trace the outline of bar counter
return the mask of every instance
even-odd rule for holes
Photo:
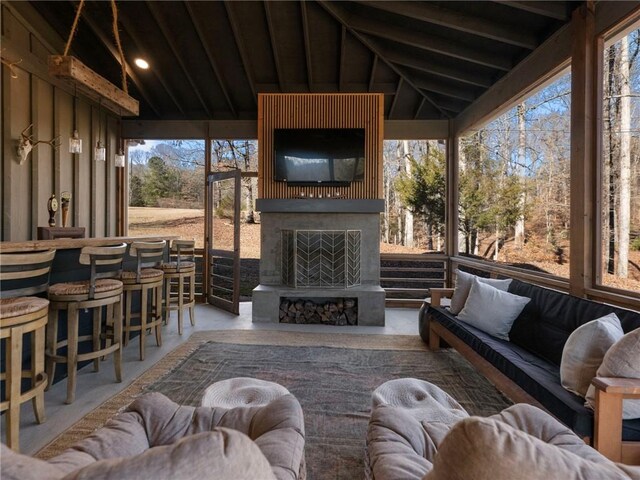
[[[135,241],[153,241],[166,240],[168,241],[179,238],[179,236],[163,235],[156,235],[154,236],[113,237],[69,239],[41,240],[17,242],[0,242],[0,251],[4,253],[26,252],[53,249],[60,250],[79,249],[85,246],[99,246],[112,245],[120,243],[125,243],[129,244]]]
[[[125,243],[129,245],[135,241],[155,241],[166,240],[165,259],[168,259],[168,245],[171,240],[181,237],[173,235],[156,235],[152,236],[118,237],[42,240],[18,242],[0,242],[0,253],[16,253],[52,249],[56,250],[50,273],[50,284],[83,280],[88,280],[90,276],[90,266],[80,264],[79,259],[82,247],[89,246],[104,246]],[[81,311],[79,330],[80,336],[91,334],[93,324],[90,313]],[[61,311],[59,316],[58,331],[58,340],[67,339],[67,329],[66,312]],[[122,267],[128,270],[136,270],[136,258],[130,256],[127,250]],[[66,364],[57,364],[53,382],[56,382],[67,376]],[[140,312],[140,299],[134,295],[132,309],[133,314]],[[29,342],[26,342],[23,349],[23,360],[27,361],[31,355]],[[84,342],[79,345],[79,354],[91,350],[90,342]],[[5,359],[3,354],[0,360],[0,369],[4,370]],[[80,363],[84,365],[91,361],[88,360]],[[125,363],[122,369],[126,369]],[[137,332],[132,335],[137,336]]]

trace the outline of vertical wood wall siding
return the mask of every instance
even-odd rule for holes
[[[307,195],[356,199],[374,199],[383,198],[382,178],[383,108],[384,94],[258,94],[259,198],[300,198],[302,191]],[[274,182],[273,130],[278,128],[365,128],[365,159],[364,180],[352,183],[346,187],[312,186],[290,186],[285,182]]]
[[[23,59],[14,69],[18,78],[12,78],[8,67],[2,64],[2,148],[0,194],[3,215],[0,230],[0,240],[5,241],[22,241],[36,239],[37,226],[48,226],[47,200],[53,192],[59,200],[61,191],[70,191],[72,196],[67,226],[85,226],[87,236],[97,237],[116,235],[116,171],[113,158],[116,151],[120,119],[111,115],[89,100],[75,96],[73,90],[47,75],[46,62],[50,52],[34,33],[2,5],[2,38],[3,56],[12,61]],[[18,163],[16,151],[21,131],[31,123],[35,140],[49,140],[57,135],[61,136],[61,146],[55,150],[44,143],[35,147],[22,165]],[[68,152],[68,140],[76,126],[83,143],[83,153],[74,155]],[[93,151],[99,137],[106,146],[106,162],[94,162]],[[56,215],[57,225],[61,226],[61,210]]]

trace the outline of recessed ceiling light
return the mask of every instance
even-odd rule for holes
[[[145,60],[141,58],[136,58],[134,61],[135,64],[140,68],[144,69],[148,69],[149,67],[149,63]]]

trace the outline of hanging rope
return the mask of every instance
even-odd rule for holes
[[[111,0],[111,5],[113,20],[113,31],[120,58],[123,90],[127,95],[128,93],[126,66],[125,59],[120,39],[118,28],[118,13],[116,4],[115,0]]]
[[[76,33],[78,24],[84,4],[84,0],[80,0],[74,21],[72,27],[71,31],[68,38],[63,55],[63,56],[67,56],[70,49],[71,43]]]
[[[120,39],[118,28],[118,12],[115,0],[110,0],[113,19],[112,26],[116,44],[120,58],[120,60],[122,71],[122,79],[123,91],[128,95],[128,91],[125,59]],[[80,0],[72,26],[64,51],[63,56],[67,56],[69,52],[72,41],[77,31],[79,21],[85,0]]]

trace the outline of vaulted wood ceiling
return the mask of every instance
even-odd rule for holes
[[[127,62],[130,94],[141,102],[140,119],[256,119],[258,92],[385,92],[385,118],[390,119],[438,119],[454,117],[568,21],[572,10],[582,2],[500,1],[308,1],[118,1],[120,33]],[[110,2],[92,1],[86,3],[71,53],[116,85],[121,86],[120,66],[111,28]],[[78,1],[38,1],[30,3],[64,40],[68,37]],[[135,57],[145,58],[152,65],[148,71],[141,70],[132,64]]]

